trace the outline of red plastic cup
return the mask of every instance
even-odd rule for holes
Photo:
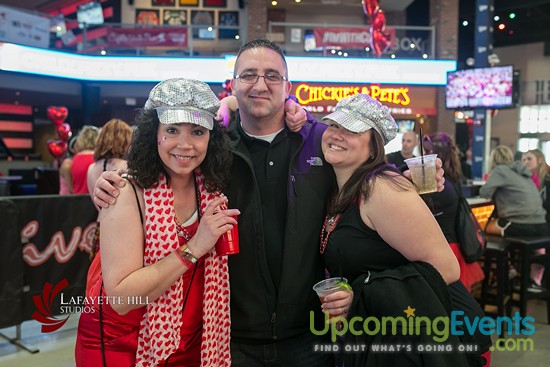
[[[221,235],[216,243],[215,248],[217,255],[223,256],[226,255],[239,254],[239,242],[238,229],[238,225],[233,225],[232,229]],[[233,218],[237,220],[234,216]]]

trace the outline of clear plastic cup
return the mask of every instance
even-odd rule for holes
[[[437,154],[433,154],[429,155],[421,156],[405,159],[405,161],[410,170],[413,182],[417,185],[419,194],[424,194],[438,191],[437,190],[437,183],[435,178],[436,174],[436,160]]]

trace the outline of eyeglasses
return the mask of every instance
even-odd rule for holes
[[[277,73],[267,73],[264,75],[260,75],[253,73],[248,72],[234,76],[235,79],[240,79],[241,83],[248,84],[253,84],[257,83],[260,77],[264,78],[265,83],[269,85],[276,85],[280,84],[284,81],[289,80],[285,77],[284,77]]]

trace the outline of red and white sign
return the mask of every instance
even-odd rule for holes
[[[314,32],[316,47],[328,47],[357,48],[361,48],[370,47],[371,35],[368,28],[315,28]],[[393,45],[395,36],[395,30],[389,28],[384,31],[389,34]]]
[[[188,28],[110,28],[108,32],[108,43],[109,47],[118,48],[130,47],[134,48],[160,46],[167,47],[187,47],[188,43]]]

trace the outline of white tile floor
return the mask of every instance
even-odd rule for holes
[[[32,354],[11,344],[4,339],[0,338],[0,367],[30,367],[34,366],[47,367],[74,367],[74,351],[75,337],[78,320],[78,315],[72,315],[66,324],[56,332],[48,334],[42,334],[38,322],[28,321],[22,324],[22,343],[32,349],[40,349],[38,353]],[[535,318],[536,333],[531,337],[534,341],[534,350],[530,352],[494,352],[491,367],[513,367],[521,366],[538,367],[548,366],[550,359],[550,327],[546,319],[546,304],[541,301],[530,301],[528,314]],[[4,334],[11,337],[15,336],[15,327],[0,330]]]

